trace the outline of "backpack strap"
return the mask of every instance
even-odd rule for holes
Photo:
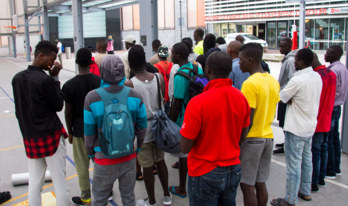
[[[160,89],[160,85],[158,76],[155,74],[154,74],[157,80],[158,95],[158,99],[159,109],[162,110],[161,98]]]
[[[198,72],[198,65],[194,64],[192,64],[193,66],[193,70],[195,75],[196,74],[197,76]]]
[[[195,71],[193,69],[186,67],[183,68],[175,74],[175,76],[178,75],[182,76],[188,79],[190,79],[192,75],[191,74]],[[188,73],[181,71],[183,70],[185,69],[190,71]]]
[[[160,70],[161,70],[162,74],[165,75],[167,74],[165,73],[163,68],[158,64],[155,64],[156,67]]]

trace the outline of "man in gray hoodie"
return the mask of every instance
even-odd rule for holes
[[[281,88],[280,87],[281,90],[286,86],[288,82],[294,75],[296,71],[294,63],[297,50],[291,50],[292,46],[292,40],[289,38],[285,38],[280,41],[279,47],[280,53],[285,55],[284,59],[282,60],[282,64],[280,73],[279,78],[278,80]],[[278,109],[277,118],[279,121],[279,127],[283,128],[284,126],[285,116],[287,105],[287,104],[281,102],[281,100],[278,104]],[[276,144],[277,149],[273,151],[274,156],[275,155],[284,155],[284,143],[280,144]]]

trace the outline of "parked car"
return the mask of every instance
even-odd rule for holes
[[[245,44],[250,43],[259,43],[263,48],[266,53],[268,49],[268,45],[266,41],[259,38],[251,34],[247,33],[230,33],[232,34],[228,34],[225,39],[226,43],[229,44],[230,42],[235,40],[236,36],[241,35],[244,37],[244,42]]]

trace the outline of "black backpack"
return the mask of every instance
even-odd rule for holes
[[[208,83],[209,82],[207,78],[206,78],[204,74],[198,74],[198,66],[195,64],[193,64],[193,69],[191,69],[187,67],[183,68],[189,70],[189,72],[187,73],[182,71],[178,71],[175,75],[180,75],[190,80],[189,85],[189,100],[190,100],[197,95],[202,93],[204,88]]]

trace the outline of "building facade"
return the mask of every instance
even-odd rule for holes
[[[284,0],[205,0],[205,18],[207,26],[209,32],[213,33],[217,36],[225,36],[230,33],[249,33],[267,41],[269,46],[268,49],[278,49],[280,40],[286,37],[292,38],[292,26],[295,22],[298,32],[300,9],[298,3],[288,3]],[[319,50],[326,50],[331,44],[338,44],[345,47],[348,14],[348,1],[336,0],[330,0],[319,2],[313,2],[307,1],[306,6],[305,35],[305,45],[310,45],[312,49]]]

